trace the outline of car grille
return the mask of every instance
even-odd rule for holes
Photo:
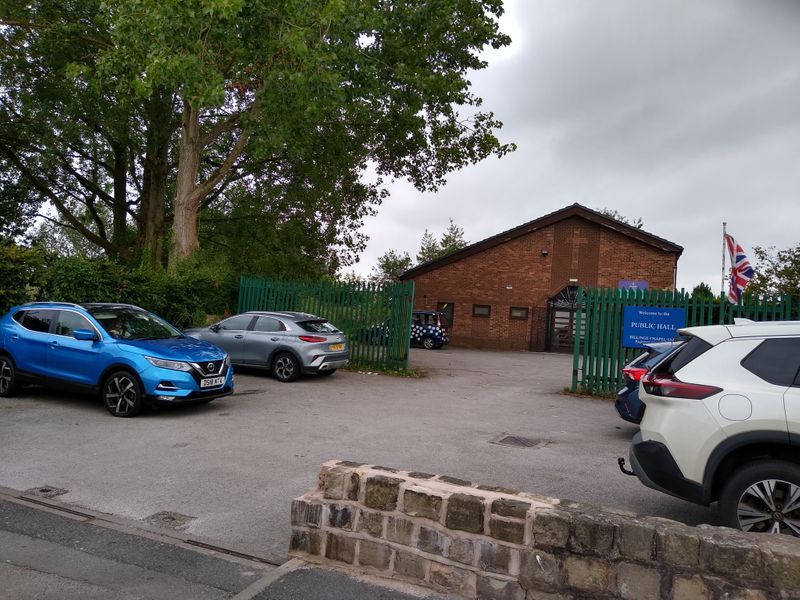
[[[206,377],[227,376],[227,370],[225,367],[224,360],[209,361],[205,361],[198,363],[190,363],[193,368],[192,375],[197,382]]]

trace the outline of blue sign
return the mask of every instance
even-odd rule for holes
[[[677,329],[684,327],[686,322],[685,315],[685,309],[681,308],[646,307],[624,306],[622,337],[623,347],[642,348],[647,343],[675,340]]]
[[[648,289],[649,284],[647,280],[643,280],[633,279],[631,280],[625,279],[618,281],[618,288],[623,289],[644,290]]]

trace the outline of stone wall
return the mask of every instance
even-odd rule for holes
[[[290,554],[314,562],[345,566],[370,574],[399,579],[462,597],[507,600],[615,598],[643,600],[656,599],[763,600],[775,598],[800,598],[800,540],[783,536],[768,536],[709,526],[691,527],[664,519],[638,516],[495,487],[480,486],[454,478],[340,461],[330,461],[321,468],[318,487],[292,503]]]

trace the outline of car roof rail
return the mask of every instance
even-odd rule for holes
[[[67,302],[51,301],[35,301],[31,302],[27,302],[22,306],[39,306],[43,305],[56,306],[66,306],[76,308],[82,308],[79,304]]]

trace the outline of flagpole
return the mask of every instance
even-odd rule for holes
[[[722,251],[722,264],[721,291],[721,296],[724,296],[725,292],[725,283],[726,275],[725,271],[726,255],[726,242],[725,238],[726,234],[726,227],[727,223],[723,221]]]
[[[719,324],[725,324],[725,308],[727,303],[725,296],[725,282],[726,276],[725,272],[726,236],[726,227],[727,223],[723,221],[722,251],[722,271],[721,284],[720,305]]]

